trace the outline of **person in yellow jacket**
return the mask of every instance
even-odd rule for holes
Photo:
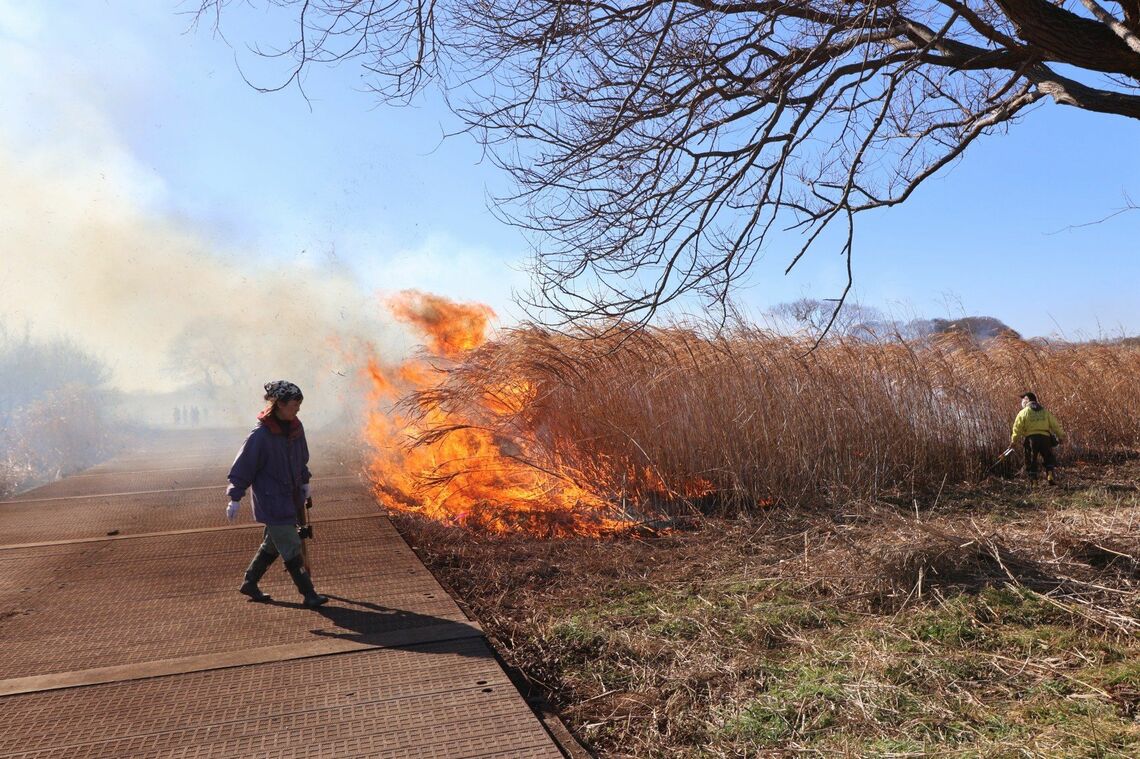
[[[1056,465],[1056,457],[1053,451],[1054,446],[1060,445],[1064,437],[1063,429],[1054,415],[1038,402],[1036,395],[1032,392],[1026,392],[1021,395],[1021,410],[1016,417],[1012,428],[1011,445],[1016,445],[1020,439],[1024,446],[1026,462],[1026,471],[1030,479],[1036,479],[1038,454],[1042,458],[1049,484],[1055,484],[1053,471]]]

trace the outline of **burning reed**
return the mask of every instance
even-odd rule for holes
[[[1121,345],[1029,342],[1006,336],[980,343],[964,335],[949,334],[918,342],[833,338],[812,352],[803,340],[748,327],[716,334],[681,326],[627,333],[600,340],[575,339],[527,326],[505,331],[474,349],[398,369],[404,384],[374,369],[377,388],[407,391],[395,417],[374,415],[372,436],[385,463],[372,469],[381,498],[389,506],[416,511],[440,520],[543,534],[596,533],[690,511],[746,512],[776,504],[930,492],[954,483],[978,479],[1006,445],[1019,392],[1033,388],[1069,430],[1067,455],[1097,456],[1134,449],[1140,440],[1140,418],[1123,411],[1140,405],[1140,349]],[[394,440],[404,443],[395,459],[390,451]]]

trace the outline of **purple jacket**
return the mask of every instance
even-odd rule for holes
[[[296,419],[286,431],[274,417],[262,415],[259,419],[259,424],[248,436],[234,461],[227,478],[230,483],[227,494],[231,500],[240,501],[251,485],[254,517],[257,521],[267,525],[295,524],[297,510],[301,497],[301,485],[308,483],[312,477],[308,468],[309,452],[302,424]]]

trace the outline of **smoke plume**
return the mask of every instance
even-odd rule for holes
[[[104,360],[112,371],[111,384],[125,391],[165,392],[188,386],[250,398],[255,406],[261,382],[287,377],[315,391],[347,392],[354,371],[353,358],[374,349],[382,353],[404,350],[397,329],[381,319],[381,305],[344,273],[283,257],[273,261],[237,250],[218,250],[182,222],[151,213],[139,199],[139,188],[81,157],[66,162],[44,151],[15,159],[7,145],[0,145],[0,223],[7,251],[0,274],[0,317],[43,338],[65,335]]]

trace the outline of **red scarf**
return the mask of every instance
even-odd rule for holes
[[[258,421],[269,429],[272,434],[281,435],[287,434],[289,440],[294,440],[300,437],[303,433],[303,426],[299,419],[295,419],[291,422],[284,422],[276,417],[271,411],[267,409],[258,414]]]

